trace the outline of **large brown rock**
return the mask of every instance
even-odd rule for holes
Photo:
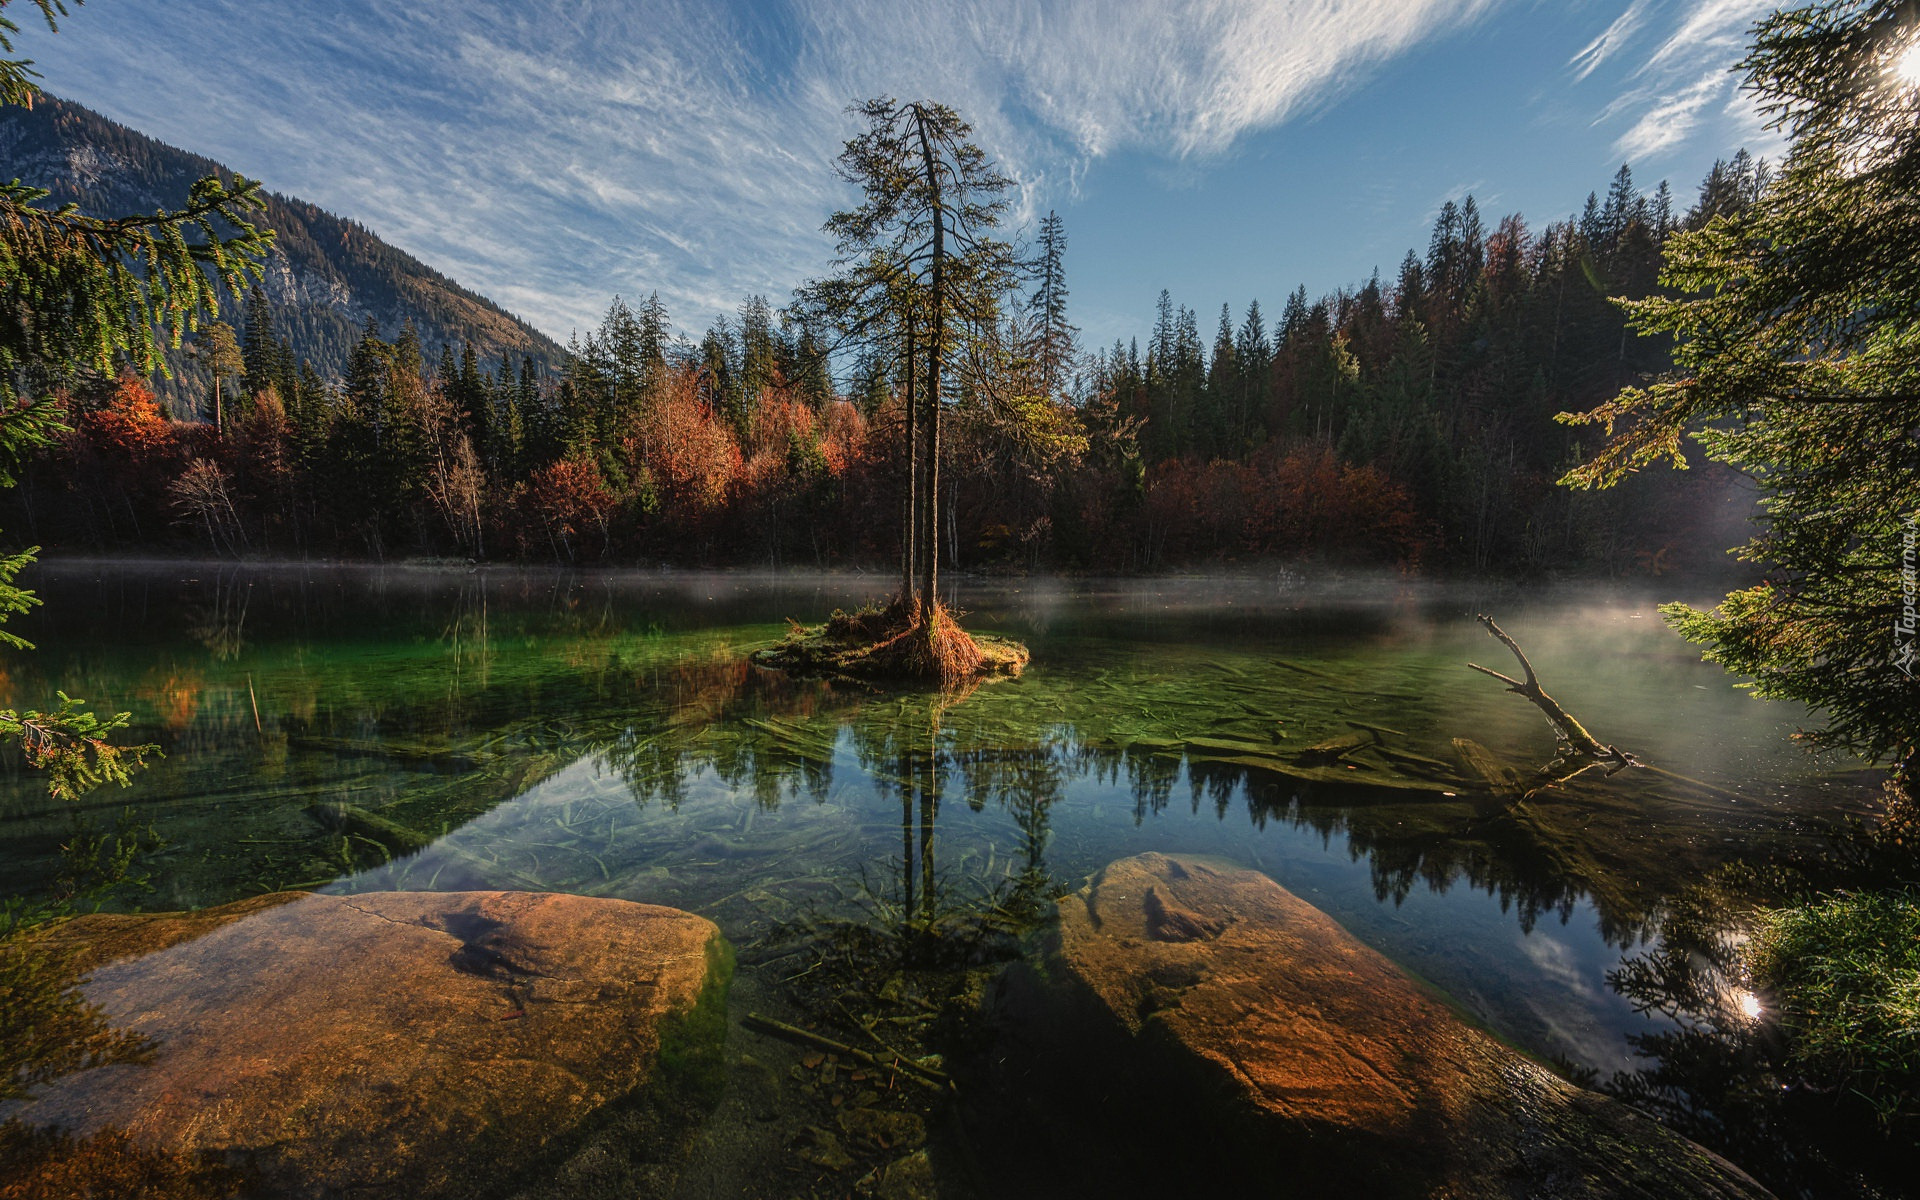
[[[67,1077],[0,1114],[84,1137],[105,1129],[122,1130],[136,1145],[172,1153],[217,1152],[256,1176],[261,1193],[279,1196],[469,1196],[495,1190],[577,1134],[605,1104],[628,1095],[660,1073],[663,1045],[675,1063],[695,1049],[687,1040],[722,1035],[727,952],[712,922],[680,911],[622,901],[540,893],[476,892],[280,896],[190,915],[77,918],[51,936],[80,951],[92,975],[84,994],[118,1026],[147,1034],[159,1048],[149,1063],[100,1067]]]
[[[1101,1027],[1126,1043],[1104,1061],[1132,1060],[1136,1110],[1204,1112],[1181,1127],[1209,1129],[1207,1160],[1272,1195],[1472,1197],[1759,1197],[1768,1193],[1737,1168],[1617,1101],[1569,1084],[1478,1029],[1323,914],[1259,873],[1204,859],[1145,854],[1113,863],[1060,905],[1058,968],[1079,1005],[1078,1030]],[[1154,1121],[1148,1114],[1138,1136],[1151,1143]]]

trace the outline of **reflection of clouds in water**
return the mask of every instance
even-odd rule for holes
[[[1601,990],[1575,950],[1565,942],[1552,934],[1537,931],[1530,935],[1522,935],[1516,938],[1520,953],[1547,979],[1564,989],[1585,997],[1597,997]]]
[[[1540,1025],[1540,1043],[1557,1056],[1606,1071],[1628,1067],[1632,1056],[1622,1037],[1623,1032],[1645,1032],[1647,1019],[1634,1015],[1625,1000],[1603,984],[1607,964],[1596,960],[1590,948],[1584,951],[1564,937],[1536,930],[1531,934],[1518,934],[1513,941],[1520,957],[1531,966],[1534,977],[1518,996],[1522,1008]]]

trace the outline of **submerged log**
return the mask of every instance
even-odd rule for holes
[[[1498,796],[1518,796],[1523,789],[1514,771],[1501,762],[1484,745],[1467,738],[1454,738],[1453,744],[1464,765]]]
[[[1335,736],[1309,747],[1296,756],[1301,763],[1309,765],[1327,765],[1341,760],[1357,751],[1376,744],[1380,739],[1370,728],[1361,728],[1349,733]]]
[[[417,852],[433,842],[433,837],[409,828],[370,810],[346,802],[318,802],[308,806],[307,811],[322,827],[338,834],[356,836],[377,844],[396,857]]]
[[[1469,663],[1471,668],[1509,684],[1507,690],[1524,697],[1541,710],[1555,731],[1561,747],[1560,755],[1539,772],[1560,782],[1593,766],[1602,766],[1609,777],[1626,767],[1639,765],[1634,756],[1611,745],[1602,744],[1541,687],[1531,663],[1516,642],[1486,614],[1477,617],[1491,635],[1508,647],[1516,657],[1525,675],[1525,680],[1519,680],[1485,667]]]

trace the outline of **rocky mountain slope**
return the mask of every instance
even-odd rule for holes
[[[463,287],[359,225],[297,198],[268,193],[263,219],[278,235],[263,281],[278,336],[289,341],[297,358],[309,360],[324,378],[339,379],[369,316],[390,339],[411,319],[432,364],[445,344],[459,349],[470,340],[484,368],[496,369],[504,353],[517,365],[527,355],[545,370],[557,367],[565,353],[550,338],[482,296]],[[51,190],[48,203],[74,202],[90,214],[117,215],[182,205],[192,182],[209,174],[232,175],[223,164],[164,144],[73,103],[43,95],[32,108],[0,107],[0,175]],[[155,387],[180,408],[199,402],[209,383],[205,371],[189,358],[176,357],[174,381],[155,379]],[[239,329],[244,306],[223,304],[223,318]]]

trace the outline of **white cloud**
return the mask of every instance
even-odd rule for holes
[[[980,142],[1020,181],[1019,221],[1073,198],[1090,160],[1121,150],[1138,150],[1197,168],[1250,134],[1325,107],[1425,40],[1469,26],[1505,0],[793,0],[784,6],[646,0],[531,6],[500,0],[422,0],[396,7],[355,0],[319,5],[282,0],[177,0],[164,6],[88,6],[42,53],[53,89],[363,223],[467,285],[499,299],[557,336],[595,325],[610,296],[659,290],[683,328],[699,328],[751,291],[781,300],[791,286],[826,266],[829,249],[818,225],[849,198],[830,163],[853,129],[845,105],[882,92],[946,100],[974,121]]]
[[[1575,81],[1583,80],[1615,53],[1637,32],[1645,17],[1646,0],[1635,0],[1608,28],[1573,56],[1568,64],[1575,67]]]
[[[1675,91],[1663,91],[1646,104],[1632,127],[1616,139],[1615,148],[1624,159],[1631,161],[1643,159],[1682,142],[1693,132],[1703,113],[1728,91],[1727,81],[1718,75],[1708,75]]]
[[[1585,80],[1607,62],[1631,63],[1637,51],[1640,59],[1618,82],[1621,89],[1596,117],[1596,124],[1627,122],[1613,148],[1625,160],[1645,160],[1680,148],[1711,132],[1726,140],[1750,142],[1756,128],[1751,101],[1740,90],[1738,76],[1731,70],[1743,55],[1752,25],[1776,7],[1772,0],[1696,0],[1676,7],[1662,28],[1653,29],[1645,0],[1639,0],[1570,60],[1575,82]],[[1735,145],[1716,146],[1716,152],[1731,152]]]
[[[1134,147],[1183,157],[1219,154],[1246,132],[1269,127],[1328,103],[1392,58],[1433,36],[1462,27],[1497,6],[1499,0],[1301,0],[1289,4],[1207,0],[851,0],[815,9],[801,69],[841,93],[866,95],[878,89],[905,95],[940,95],[975,116],[989,137],[1009,141],[1004,152],[1063,147],[1090,156]]]

